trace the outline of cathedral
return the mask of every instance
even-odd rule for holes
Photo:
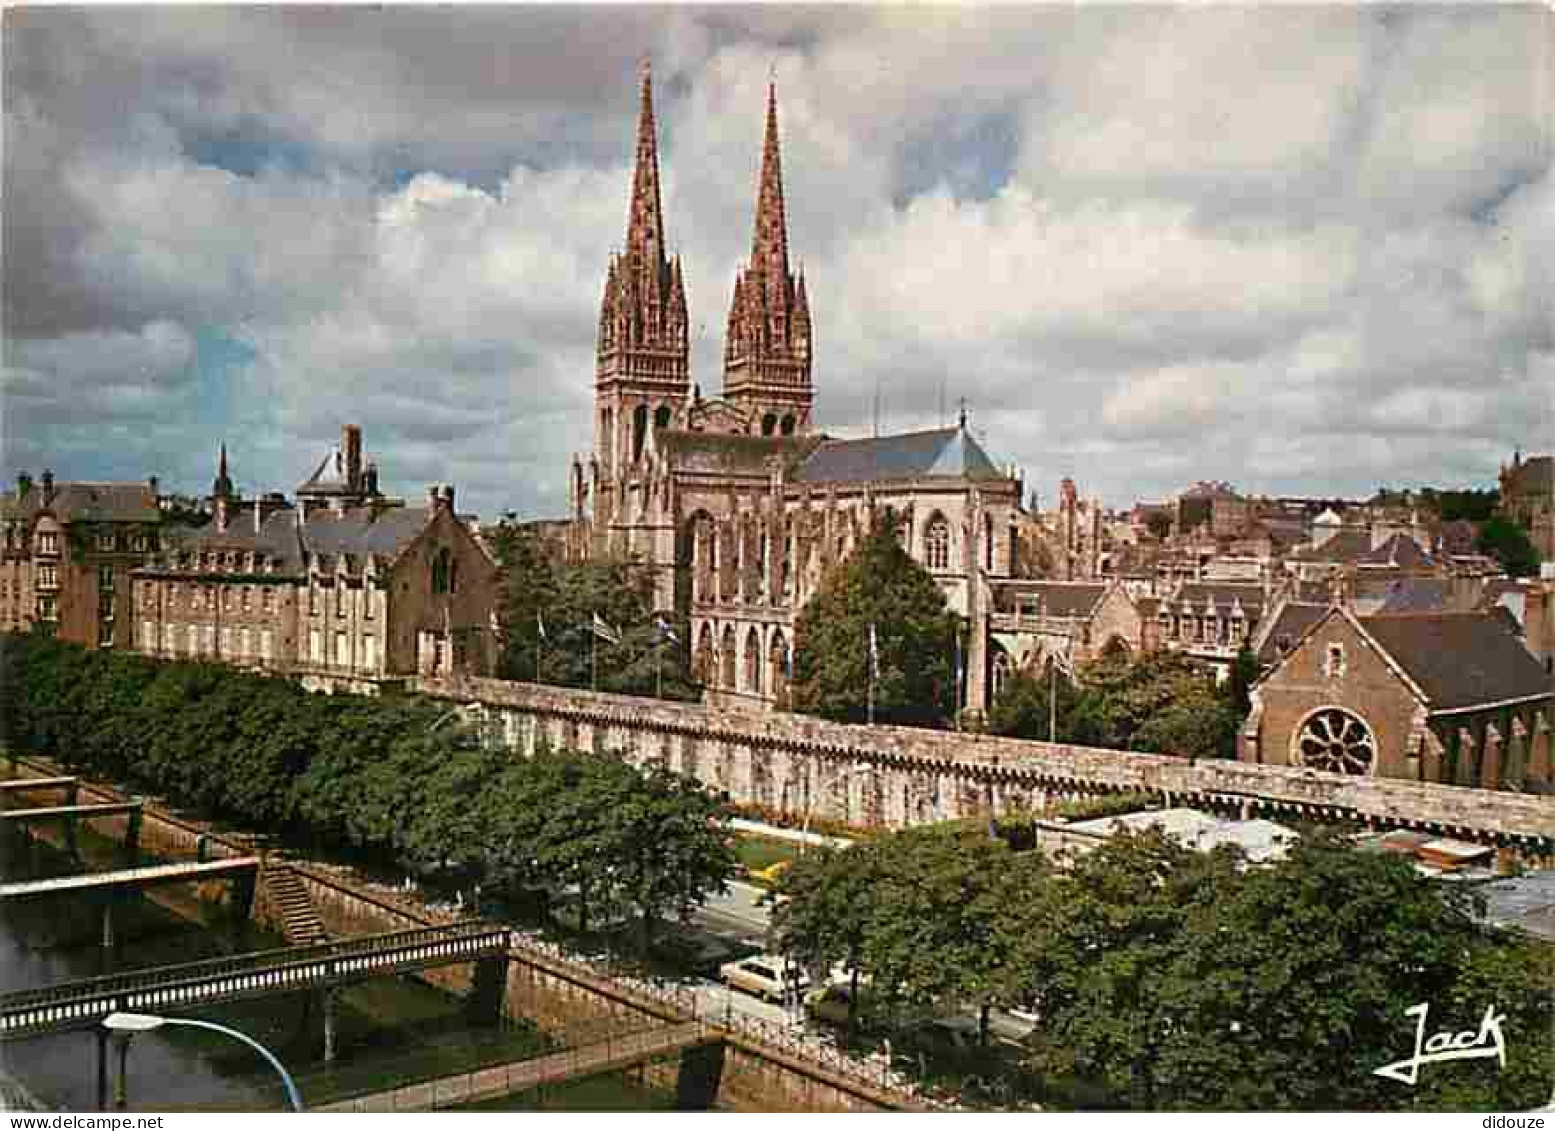
[[[971,622],[963,705],[974,713],[986,708],[989,676],[987,623],[993,585],[1015,574],[1022,492],[1020,476],[996,465],[967,429],[964,411],[957,427],[860,439],[836,439],[818,431],[813,416],[813,325],[806,279],[791,269],[775,86],[769,87],[750,256],[734,278],[726,327],[721,396],[703,397],[691,374],[687,282],[678,256],[670,256],[661,199],[651,73],[644,65],[626,243],[608,264],[597,332],[593,451],[571,462],[569,552],[575,558],[615,552],[636,555],[655,569],[659,608],[689,627],[691,661],[711,703],[760,709],[786,706],[796,616],[831,564],[842,561],[865,533],[876,509],[891,508],[910,554],[938,579],[952,608]]]

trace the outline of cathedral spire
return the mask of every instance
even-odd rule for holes
[[[750,266],[764,274],[779,275],[786,279],[788,272],[788,248],[775,89],[775,83],[769,83],[763,158],[758,188],[757,209]]]
[[[662,261],[664,246],[655,121],[652,97],[651,65],[645,58],[641,71],[640,113],[637,136],[636,165],[629,215],[627,250],[628,256],[641,256],[648,264],[656,267]]]
[[[792,434],[807,430],[813,395],[811,389],[811,311],[802,285],[790,270],[775,83],[769,83],[762,160],[758,183],[754,232],[750,260],[737,274],[730,309],[725,353],[724,386],[726,396],[748,414],[753,426],[765,434]]]
[[[232,497],[235,493],[228,471],[228,460],[226,447],[224,442],[220,445],[217,474],[212,486],[212,497],[220,499]]]

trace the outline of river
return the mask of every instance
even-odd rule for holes
[[[339,1000],[336,1062],[327,1066],[322,1059],[322,1022],[319,1010],[299,994],[229,1004],[187,1014],[238,1028],[270,1048],[293,1073],[306,1105],[461,1070],[483,1061],[518,1058],[543,1049],[546,1040],[526,1021],[473,1029],[465,1021],[461,999],[411,978],[385,978],[343,990]],[[42,900],[29,904],[7,904],[0,918],[0,990],[19,990],[120,971],[282,946],[283,940],[194,897],[192,891],[170,888],[157,893],[162,904],[141,898],[115,908],[116,950],[110,967],[101,948],[98,913],[78,900]],[[198,1030],[169,1028],[133,1037],[125,1059],[128,1110],[280,1110],[286,1103],[278,1076],[238,1041]],[[97,1039],[90,1031],[0,1043],[0,1084],[9,1079],[49,1110],[97,1110]],[[517,1096],[487,1109],[659,1110],[667,1099],[618,1075],[547,1091],[543,1097]],[[83,870],[62,852],[35,843],[12,853],[0,878],[22,880]],[[84,833],[79,847],[90,871],[113,867],[115,844]]]

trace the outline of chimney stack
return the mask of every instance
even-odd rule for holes
[[[430,484],[427,488],[428,508],[433,511],[437,510],[441,501],[441,484]]]
[[[442,488],[442,503],[451,514],[454,513],[455,503],[455,487],[451,484],[445,484]]]
[[[44,498],[43,501],[45,506],[48,506],[52,501],[54,494],[54,477],[51,469],[45,469],[42,474],[41,479],[41,484]]]
[[[152,494],[159,497],[159,478],[155,475],[148,476],[148,486]]]

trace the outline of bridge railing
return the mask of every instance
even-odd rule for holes
[[[409,961],[431,966],[506,952],[507,928],[476,921],[201,961],[101,977],[0,995],[0,1033],[50,1024],[74,1023],[106,1012],[138,1006],[181,1004],[194,998],[221,997],[257,989],[274,990],[349,978]]]

